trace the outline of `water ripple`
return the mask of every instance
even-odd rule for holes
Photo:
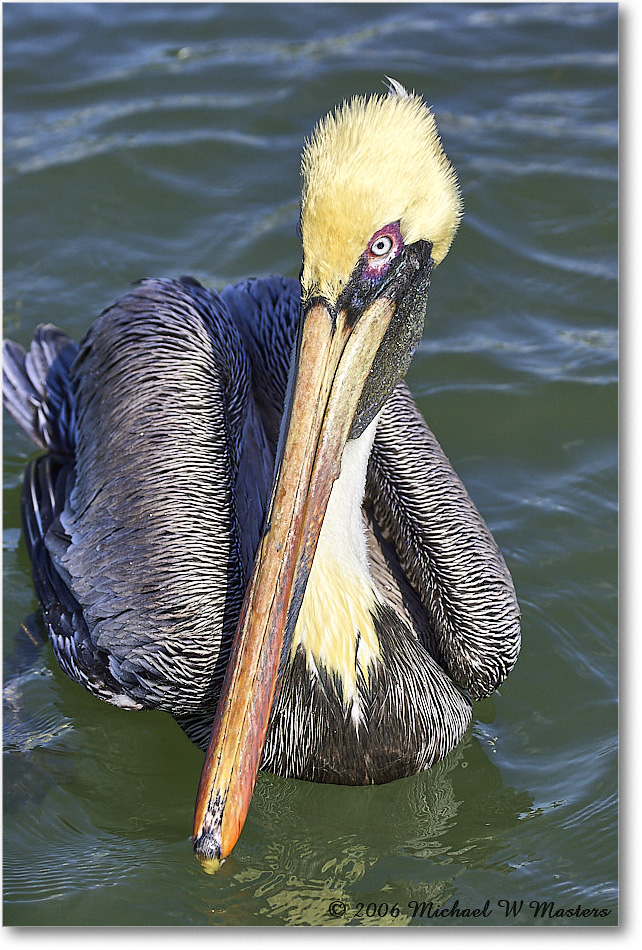
[[[408,377],[421,406],[510,560],[523,614],[523,648],[519,663],[501,690],[474,708],[476,725],[451,757],[426,775],[374,789],[324,787],[261,776],[239,847],[214,879],[200,872],[187,838],[201,758],[167,716],[151,713],[132,718],[85,695],[56,669],[48,649],[12,633],[36,604],[24,544],[17,544],[21,474],[33,452],[11,423],[5,426],[5,824],[5,920],[22,924],[325,924],[329,900],[477,900],[493,892],[615,904],[617,873],[617,635],[617,8],[611,4],[168,4],[77,4],[9,4],[5,5],[5,265],[7,332],[26,343],[39,320],[51,320],[79,339],[95,313],[144,273],[196,273],[219,285],[248,274],[297,273],[301,253],[295,235],[299,145],[317,117],[346,94],[381,89],[385,73],[422,92],[435,107],[444,143],[459,172],[467,212],[449,259],[434,277],[430,323]]]

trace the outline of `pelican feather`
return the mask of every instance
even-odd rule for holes
[[[259,765],[285,776],[346,784],[383,783],[427,768],[451,750],[471,724],[472,700],[488,695],[502,683],[516,662],[520,646],[519,610],[510,573],[493,537],[421,414],[402,379],[422,332],[431,273],[448,252],[462,213],[457,177],[444,152],[433,114],[421,98],[390,79],[389,95],[353,98],[322,120],[302,151],[301,282],[285,278],[252,279],[216,292],[190,278],[142,280],[102,313],[78,345],[50,324],[37,328],[29,350],[4,342],[4,404],[17,423],[45,453],[27,465],[22,498],[24,532],[36,590],[54,654],[65,673],[99,698],[126,709],[164,709],[207,754],[196,806],[194,840],[198,857],[216,867],[239,835]]]

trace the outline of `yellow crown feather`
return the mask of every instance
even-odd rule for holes
[[[395,82],[389,94],[355,98],[343,104],[319,122],[302,155],[302,191],[301,224],[304,258],[302,281],[304,294],[321,293],[335,299],[349,277],[372,235],[387,224],[398,220],[405,245],[423,239],[433,243],[432,257],[437,265],[446,256],[463,212],[456,175],[443,149],[432,112],[419,96],[407,93]]]

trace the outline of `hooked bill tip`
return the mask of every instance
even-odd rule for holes
[[[212,874],[216,872],[223,860],[221,856],[221,846],[220,835],[210,831],[205,831],[193,840],[194,851],[197,858],[203,869],[208,873]]]

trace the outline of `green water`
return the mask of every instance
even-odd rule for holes
[[[206,876],[192,857],[189,834],[202,757],[169,718],[159,713],[127,713],[97,702],[59,671],[46,645],[25,635],[21,622],[42,633],[19,524],[20,475],[33,449],[9,419],[4,425],[4,923],[35,924],[518,926],[612,925],[617,919],[617,639],[616,635],[617,219],[617,8],[612,4],[78,5],[8,3],[4,11],[4,220],[5,334],[25,344],[38,322],[53,321],[78,339],[101,309],[139,277],[191,273],[214,287],[249,275],[298,274],[298,160],[302,142],[319,116],[348,94],[379,90],[386,74],[421,92],[435,108],[445,146],[461,180],[467,214],[449,256],[434,276],[425,337],[408,375],[419,405],[497,538],[512,571],[522,608],[524,645],[519,663],[500,692],[476,706],[474,726],[459,748],[429,773],[379,788],[339,788],[261,776],[240,843],[217,877]],[[608,911],[605,917],[539,919],[530,901]],[[412,918],[416,905],[451,908],[490,908],[488,918]],[[518,917],[506,917],[501,901],[524,901]]]

